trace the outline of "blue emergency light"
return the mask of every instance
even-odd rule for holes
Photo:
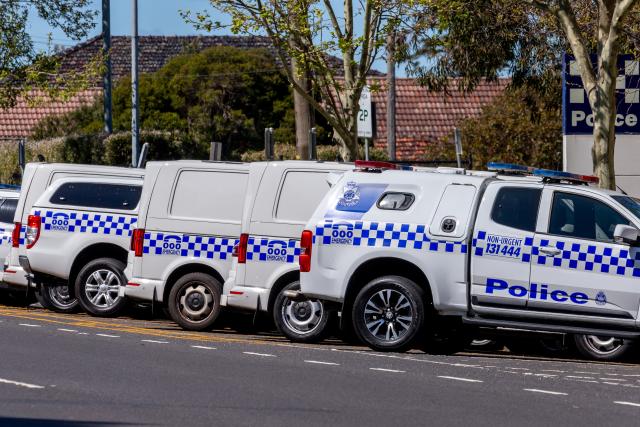
[[[562,181],[585,184],[597,184],[599,181],[598,177],[587,175],[576,174],[562,171],[543,169],[538,169],[528,166],[508,163],[494,162],[489,162],[487,165],[487,169],[491,171],[509,174],[529,174],[549,180]]]
[[[19,185],[5,184],[0,184],[0,189],[16,190],[20,190],[21,187]]]
[[[506,173],[518,173],[522,174],[531,173],[534,169],[534,168],[527,166],[515,164],[508,163],[494,162],[489,162],[487,165],[487,169],[490,171]]]
[[[595,176],[577,174],[561,171],[550,170],[544,169],[536,169],[533,171],[533,175],[552,180],[570,181],[570,182],[590,184],[591,183],[596,184],[599,182],[599,178]]]

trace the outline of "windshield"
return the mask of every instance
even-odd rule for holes
[[[640,199],[635,198],[628,196],[615,195],[611,197],[618,202],[631,212],[636,218],[640,219]]]

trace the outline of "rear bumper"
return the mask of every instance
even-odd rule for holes
[[[163,302],[164,282],[160,280],[156,280],[137,278],[129,278],[127,285],[125,287],[121,287],[119,291],[120,296],[138,300]]]
[[[225,288],[226,306],[253,311],[267,311],[269,299],[269,289],[233,285],[232,287],[228,280],[223,288]]]
[[[4,271],[2,278],[4,282],[13,287],[22,287],[26,288],[29,284],[28,275],[26,271],[20,266],[7,266]]]

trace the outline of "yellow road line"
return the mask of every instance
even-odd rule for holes
[[[0,316],[6,316],[39,321],[54,324],[69,326],[82,327],[101,330],[114,331],[122,332],[141,335],[148,335],[160,337],[194,341],[211,342],[250,343],[249,344],[278,344],[260,340],[256,340],[233,338],[206,336],[201,333],[196,334],[194,333],[178,331],[163,331],[127,325],[118,323],[112,324],[105,322],[100,322],[81,320],[69,319],[65,321],[51,319],[41,313],[37,315],[28,314],[13,310],[0,309]]]

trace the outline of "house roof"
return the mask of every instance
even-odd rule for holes
[[[74,95],[67,102],[59,101],[53,101],[47,100],[46,95],[40,91],[34,91],[30,93],[30,99],[39,98],[43,101],[36,106],[31,105],[29,101],[23,97],[19,98],[15,106],[7,109],[0,109],[0,138],[10,139],[15,138],[25,138],[30,135],[33,128],[39,121],[48,116],[53,115],[61,115],[75,110],[84,105],[91,104],[103,91],[96,88],[82,91]]]
[[[417,84],[415,79],[396,79],[396,141],[397,157],[402,160],[418,160],[423,158],[426,147],[430,144],[441,141],[452,134],[455,127],[465,118],[476,117],[480,114],[483,107],[491,103],[495,98],[503,93],[510,80],[506,79],[500,79],[495,82],[481,82],[473,92],[464,93],[457,89],[457,82],[453,79],[446,94],[442,93],[431,92]],[[381,147],[386,147],[387,132],[386,111],[387,87],[384,79],[369,79],[370,83],[378,84],[380,89],[372,92],[372,100],[375,104],[376,110],[376,132],[375,145]]]
[[[230,46],[240,48],[263,48],[273,51],[272,45],[266,37],[248,36],[138,36],[138,67],[139,73],[151,73],[157,71],[175,56],[189,52],[196,52],[207,48],[219,46]],[[98,36],[58,53],[61,57],[61,73],[80,70],[102,49],[102,36]],[[112,76],[115,81],[123,77],[129,77],[131,72],[131,36],[112,36],[110,55],[112,66]],[[96,82],[96,86],[102,86],[101,78]]]

